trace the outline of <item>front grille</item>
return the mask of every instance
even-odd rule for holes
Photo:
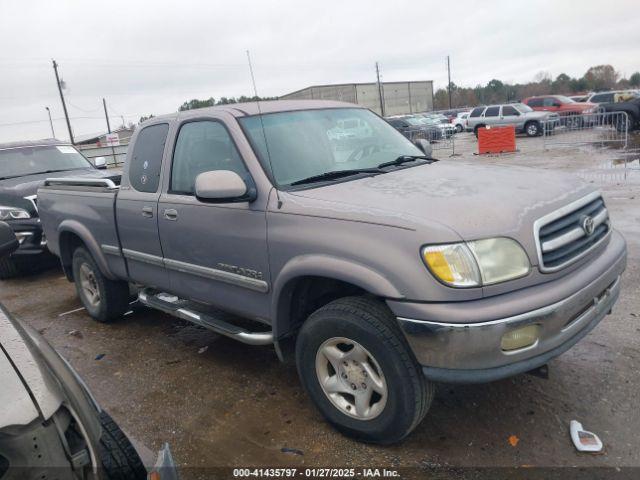
[[[606,237],[610,230],[608,213],[601,195],[597,192],[586,197],[544,217],[536,222],[535,228],[537,237],[540,266],[541,271],[554,271],[560,269],[585,255]]]

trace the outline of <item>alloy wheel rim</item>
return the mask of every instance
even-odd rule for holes
[[[325,341],[318,349],[316,355],[316,372],[319,383],[323,391],[332,404],[340,411],[346,415],[361,420],[372,420],[381,414],[386,404],[388,396],[388,389],[385,377],[376,359],[361,345],[356,341],[342,337],[334,337]]]
[[[80,267],[79,271],[80,275],[80,282],[83,293],[86,299],[91,306],[96,307],[100,304],[100,294],[99,289],[95,275],[92,269],[84,262]]]

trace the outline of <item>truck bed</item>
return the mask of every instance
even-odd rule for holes
[[[103,245],[120,246],[116,225],[115,207],[119,186],[111,179],[63,178],[52,178],[45,181],[45,185],[38,190],[38,204],[43,230],[46,236],[49,250],[61,258],[67,274],[71,258],[65,258],[64,243],[72,241],[79,237],[99,263],[103,263],[113,276],[127,278],[126,266],[123,258],[119,255],[110,254],[102,248]]]

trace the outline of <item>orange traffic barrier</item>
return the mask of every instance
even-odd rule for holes
[[[515,126],[508,126],[496,127],[486,126],[488,127],[478,129],[478,154],[494,153],[516,152],[515,131]]]

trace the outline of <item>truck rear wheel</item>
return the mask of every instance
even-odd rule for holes
[[[100,271],[90,253],[84,247],[79,247],[74,252],[72,262],[73,274],[77,292],[83,305],[91,316],[96,320],[106,323],[118,319],[127,311],[129,304],[129,288],[126,282],[108,280]]]
[[[533,137],[541,135],[542,129],[541,131],[540,123],[536,121],[530,121],[525,124],[524,128],[525,132],[528,137]]]
[[[332,425],[344,434],[372,443],[389,444],[401,440],[419,424],[430,407],[434,393],[434,385],[424,377],[399,328],[394,317],[385,305],[380,301],[363,297],[346,297],[332,302],[314,312],[303,325],[296,342],[296,358],[298,371],[302,384],[321,413]]]

